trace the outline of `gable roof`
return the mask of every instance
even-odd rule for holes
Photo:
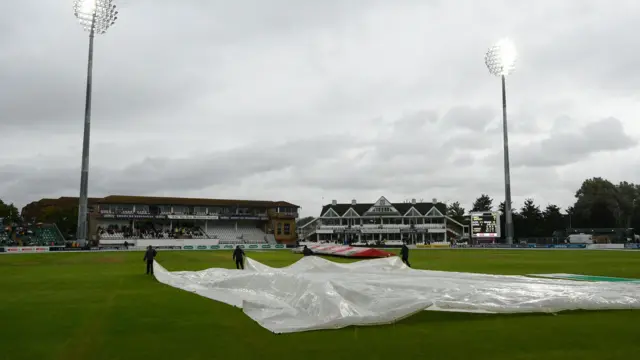
[[[338,218],[342,216],[339,214],[334,210],[332,208],[328,208],[325,212],[321,214],[321,216],[328,217],[333,217]]]
[[[419,211],[412,206],[410,209],[403,213],[403,216],[419,216],[415,214],[419,214],[422,215]]]
[[[288,207],[297,207],[299,206],[283,201],[242,200],[234,199],[217,199],[195,198],[165,197],[135,196],[111,195],[97,201],[100,204],[133,204],[156,205],[175,205],[198,206],[231,206],[235,205],[244,206],[267,207],[281,206]]]
[[[342,216],[343,217],[357,217],[361,216],[352,208],[348,208]]]
[[[389,214],[396,213],[400,212],[393,206],[393,204],[389,201],[383,196],[382,196],[365,212],[368,213],[373,213],[376,215]],[[383,213],[375,213],[375,208],[381,208],[388,209],[391,211],[387,211]],[[400,215],[404,215],[401,212]]]
[[[415,204],[402,202],[404,203],[390,203],[394,208],[400,212],[401,216],[405,215],[413,206],[421,215],[425,215],[435,206],[441,214],[446,214],[446,204],[442,203],[421,202]],[[369,209],[375,205],[375,203],[358,203],[354,205],[350,203],[339,203],[335,205],[329,204],[323,206],[320,216],[324,215],[328,209],[333,209],[338,215],[342,216],[351,208],[353,208],[355,212],[361,216],[366,213]]]
[[[298,208],[300,207],[285,201],[240,200],[224,199],[183,198],[175,197],[158,197],[136,196],[111,195],[103,198],[89,198],[89,204],[111,204],[122,205],[126,204],[153,205],[173,205],[196,206],[236,206],[263,207],[293,207]],[[58,199],[50,199],[46,198],[29,204],[26,206],[49,206],[51,205],[55,206],[78,205],[78,197],[61,197]]]
[[[444,214],[440,211],[439,211],[437,207],[433,207],[427,212],[426,216],[444,216]]]

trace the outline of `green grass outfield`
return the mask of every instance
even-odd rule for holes
[[[521,315],[482,315],[451,313],[423,312],[394,325],[369,327],[353,327],[341,330],[275,335],[257,325],[238,309],[183,291],[166,286],[145,275],[141,252],[84,253],[0,255],[0,360],[30,359],[90,360],[111,359],[172,359],[185,360],[208,359],[260,359],[264,360],[303,359],[492,359],[563,359],[634,359],[640,355],[640,311],[580,312]],[[640,278],[640,252],[606,251],[450,250],[423,250],[411,252],[411,262],[416,268],[504,274],[563,273]],[[159,252],[157,260],[169,270],[196,270],[212,267],[232,267],[230,252]],[[271,266],[286,266],[301,257],[286,251],[248,252],[248,256]]]

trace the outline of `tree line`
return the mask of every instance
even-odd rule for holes
[[[629,228],[640,229],[640,184],[635,184],[624,181],[616,184],[600,177],[595,177],[584,181],[575,193],[575,201],[572,205],[564,209],[554,204],[548,204],[543,207],[535,203],[534,199],[526,199],[521,208],[511,208],[515,231],[515,237],[551,237],[554,231],[570,228]],[[470,212],[477,211],[489,211],[498,210],[503,214],[501,218],[502,234],[504,234],[504,202],[499,203],[496,207],[492,198],[485,194],[481,194],[473,203]],[[448,205],[447,215],[463,223],[468,222],[468,218],[463,215],[468,212],[457,202]]]
[[[5,227],[15,225],[23,226],[26,225],[36,225],[37,223],[56,224],[65,237],[74,236],[77,226],[77,203],[70,205],[67,203],[57,206],[52,205],[31,207],[27,206],[23,207],[21,211],[12,203],[8,204],[0,200],[0,223]]]
[[[6,203],[0,199],[0,225],[9,225],[20,221],[21,217],[20,211],[17,208],[13,203]]]
[[[564,209],[554,204],[539,205],[532,199],[527,199],[521,207],[512,209],[516,237],[551,237],[554,231],[569,228],[629,228],[640,229],[640,185],[628,182],[615,183],[599,177],[584,180],[575,193],[575,200],[572,205]],[[63,234],[73,234],[76,228],[77,218],[77,203],[61,206],[46,206],[35,209],[23,208],[20,213],[14,204],[7,204],[0,200],[0,215],[3,225],[25,222],[32,223],[40,222],[47,223],[56,223]],[[501,224],[504,226],[504,203],[495,204],[494,199],[482,193],[473,203],[468,212],[458,201],[447,205],[447,215],[462,223],[468,223],[468,213],[474,211],[490,211],[497,210],[503,213]],[[298,219],[299,226],[311,221],[313,217]]]
[[[581,185],[574,194],[575,200],[573,204],[563,209],[555,204],[540,205],[536,203],[535,199],[527,198],[521,207],[512,207],[512,215],[514,223],[515,237],[552,237],[555,231],[571,228],[632,228],[640,230],[640,185],[624,181],[616,184],[601,177],[594,177],[583,181]],[[501,221],[502,229],[501,233],[505,235],[504,202],[496,204],[492,198],[486,194],[482,194],[473,201],[471,209],[466,209],[457,201],[447,205],[447,215],[459,222],[465,224],[469,223],[468,213],[478,211],[498,211],[502,212]],[[309,216],[298,220],[298,226],[304,225],[316,217]]]

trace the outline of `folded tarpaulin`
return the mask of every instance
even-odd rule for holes
[[[307,247],[315,254],[318,255],[325,255],[352,258],[380,258],[393,256],[397,255],[387,251],[378,249],[365,247],[355,247],[343,245],[322,244],[320,245],[312,245]],[[292,250],[295,253],[302,253],[304,248],[305,247],[299,247]]]
[[[416,270],[409,268],[397,257],[368,260],[346,264],[335,263],[319,257],[306,257],[285,268],[271,268],[247,257],[245,271],[214,268],[200,271],[185,271],[169,272],[155,261],[154,266],[155,277],[162,283],[243,309],[244,313],[273,333],[287,333],[325,329],[335,329],[353,325],[374,325],[391,323],[423,310],[431,310],[488,313],[501,313],[556,312],[570,310],[640,309],[640,283],[581,282],[551,279],[539,279],[522,276],[510,276]]]

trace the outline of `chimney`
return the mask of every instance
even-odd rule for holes
[[[436,204],[438,202],[436,198],[433,198],[432,201],[433,204]]]
[[[332,200],[332,205],[335,206],[337,205],[337,200]]]
[[[351,203],[352,205],[356,205],[357,203],[356,199],[353,199]]]
[[[416,200],[417,199],[413,198],[411,199],[411,203],[415,205],[416,204]]]

